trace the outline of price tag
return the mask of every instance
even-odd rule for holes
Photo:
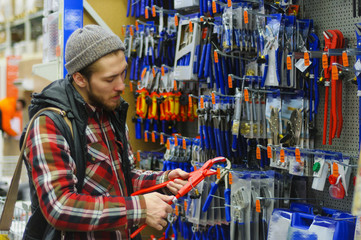
[[[156,141],[155,134],[154,130],[151,135],[152,142],[155,143]]]
[[[147,68],[144,68],[141,75],[141,79],[143,79],[144,78],[147,71]]]
[[[174,142],[175,146],[178,146],[178,139],[177,135],[174,135]]]
[[[155,68],[153,66],[152,69],[153,78],[157,77],[156,76]]]
[[[191,110],[192,106],[193,100],[192,102],[192,97],[190,94],[188,97],[188,106]]]
[[[292,70],[292,60],[290,55],[288,55],[287,58],[286,63],[287,61],[287,70]]]
[[[284,163],[285,161],[285,154],[284,149],[281,149],[280,152],[280,159],[281,163]]]
[[[327,53],[323,53],[322,56],[322,65],[323,69],[327,69],[328,67],[328,57]]]
[[[164,143],[164,136],[162,132],[160,135],[160,144],[163,145]]]
[[[179,24],[179,18],[177,14],[176,14],[174,18],[175,22],[175,23],[176,28]]]
[[[227,0],[227,6],[228,8],[232,7],[232,0]]]
[[[218,60],[218,55],[217,51],[214,51],[214,59],[215,63],[218,63],[219,59]]]
[[[176,204],[175,209],[175,215],[178,216],[179,214],[178,204],[177,206]]]
[[[188,203],[185,199],[184,202],[184,207],[186,213],[188,209]]]
[[[217,13],[217,9],[216,2],[214,1],[212,1],[212,9],[213,13]]]
[[[152,16],[155,17],[156,17],[156,11],[155,6],[152,6]]]
[[[200,108],[203,109],[204,109],[204,100],[203,96],[201,96],[200,101]]]
[[[349,65],[347,53],[348,52],[344,51],[342,53],[343,66],[348,67]]]
[[[256,199],[256,212],[260,213],[261,211],[261,207],[260,200],[258,199]]]
[[[56,57],[62,56],[61,55],[61,50],[60,45],[57,45],[56,48]]]
[[[271,146],[267,146],[267,156],[270,160],[272,157],[272,150]]]
[[[261,160],[261,151],[260,147],[257,147],[256,150],[256,159]]]
[[[298,148],[295,149],[295,154],[296,160],[297,162],[301,162],[301,158],[300,149]]]
[[[133,91],[133,85],[132,81],[129,82],[130,90],[132,93]]]
[[[122,26],[121,28],[121,32],[124,37],[125,35],[125,26]]]
[[[309,53],[308,52],[304,52],[304,64],[305,66],[309,66],[310,64],[310,60]]]
[[[192,34],[193,30],[193,25],[192,21],[189,21],[189,32],[191,32]]]
[[[164,76],[165,74],[165,70],[163,66],[161,68],[161,75]]]
[[[174,85],[174,90],[176,93],[177,89],[177,81],[175,79],[173,83]]]
[[[140,151],[137,151],[137,160],[139,163],[141,159],[140,156]]]
[[[137,20],[135,22],[136,31],[139,31],[139,24]]]
[[[212,104],[215,105],[216,103],[215,99],[215,95],[212,91],[211,98],[212,96]]]
[[[333,173],[332,173],[334,177],[338,177],[339,176],[339,172],[338,165],[336,162],[333,162],[332,169]]]
[[[244,89],[244,97],[246,102],[249,102],[249,93],[248,89]]]
[[[148,142],[148,133],[146,130],[144,133],[144,141],[147,142]]]
[[[186,145],[186,140],[187,139],[183,138],[182,143],[182,147],[185,151],[186,150],[187,144]]]
[[[134,35],[134,31],[132,26],[129,27],[130,35],[133,36]]]
[[[148,8],[145,8],[145,18],[148,19],[149,17],[149,13]]]
[[[233,88],[233,83],[232,78],[229,74],[228,79],[228,86],[230,89]]]
[[[332,80],[338,80],[339,79],[338,76],[338,71],[337,66],[333,65],[332,68]]]
[[[220,171],[221,173],[219,166],[217,169],[217,179],[220,179],[221,176]]]
[[[229,172],[228,176],[229,174],[229,184],[232,185],[233,181],[233,176],[231,172]]]
[[[244,12],[244,23],[247,24],[249,23],[248,12],[246,9]]]
[[[167,148],[167,150],[170,150],[170,141],[171,140],[167,139],[167,144],[166,142]]]

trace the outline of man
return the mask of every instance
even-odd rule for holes
[[[120,96],[125,88],[124,81],[127,64],[124,54],[124,45],[116,35],[95,25],[89,25],[75,31],[68,39],[65,52],[66,67],[68,74],[66,78],[52,83],[39,94],[34,94],[29,111],[30,117],[46,106],[54,106],[66,111],[74,129],[72,135],[63,118],[50,113],[41,116],[36,119],[27,139],[26,161],[33,191],[32,202],[33,219],[29,220],[24,237],[28,239],[52,239],[61,236],[65,239],[128,239],[131,228],[145,223],[161,231],[167,224],[166,217],[173,209],[167,203],[173,197],[158,193],[152,193],[131,197],[131,192],[158,184],[170,179],[177,179],[166,187],[174,194],[185,184],[189,174],[179,169],[168,172],[156,172],[136,170],[133,165],[134,159],[128,140],[128,132],[125,122],[128,105]],[[42,215],[46,220],[47,229],[39,230]],[[39,232],[46,232],[39,237]]]
[[[18,135],[19,133],[12,129],[11,125],[11,121],[15,116],[17,111],[20,111],[24,109],[25,105],[25,100],[21,99],[16,100],[15,98],[11,97],[6,97],[0,101],[0,129],[8,135],[13,137]]]

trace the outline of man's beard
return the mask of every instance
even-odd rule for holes
[[[106,104],[105,100],[101,97],[94,94],[92,90],[91,86],[89,86],[89,90],[90,90],[88,94],[89,99],[91,104],[92,105],[96,107],[104,109],[106,111],[113,111],[120,106],[120,101],[115,105],[110,106]],[[113,97],[115,97],[114,95]]]

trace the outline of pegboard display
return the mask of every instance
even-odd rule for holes
[[[359,115],[357,91],[357,86],[351,80],[354,76],[348,73],[343,81],[343,100],[342,98],[343,128],[340,138],[334,138],[331,145],[322,145],[323,118],[324,112],[325,91],[324,87],[320,87],[320,99],[316,124],[317,131],[315,141],[315,148],[320,149],[341,152],[352,157],[352,164],[357,164],[358,152],[359,130],[358,121]],[[356,39],[354,27],[355,23],[361,22],[361,17],[353,18],[352,1],[344,1],[330,0],[320,1],[304,0],[303,9],[304,18],[313,19],[316,33],[320,39],[322,50],[324,46],[323,30],[337,29],[342,32],[346,41],[346,47],[352,48],[356,48]],[[353,194],[352,178],[351,185],[348,189],[348,196],[341,200],[336,200],[331,198],[328,192],[329,184],[326,184],[324,192],[312,190],[310,186],[309,195],[323,202],[324,206],[337,209],[349,211],[351,210]],[[355,57],[348,57],[351,69],[355,62]],[[353,168],[353,173],[351,177],[355,176],[356,168]],[[309,186],[313,183],[311,180]],[[328,142],[328,134],[327,139]]]

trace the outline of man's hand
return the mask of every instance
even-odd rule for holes
[[[166,219],[168,215],[168,213],[172,213],[173,211],[172,207],[167,203],[170,201],[174,198],[173,196],[169,196],[154,192],[153,193],[145,194],[144,196],[146,203],[146,212],[147,210],[146,217],[146,224],[158,230],[161,230],[168,225]]]
[[[175,179],[174,181],[169,183],[167,186],[168,190],[169,189],[175,196],[181,188],[188,182],[182,179],[188,179],[189,177],[189,173],[186,172],[178,168],[179,169],[171,170],[173,171],[169,172],[168,177],[169,180]],[[180,179],[178,178],[182,178]]]

